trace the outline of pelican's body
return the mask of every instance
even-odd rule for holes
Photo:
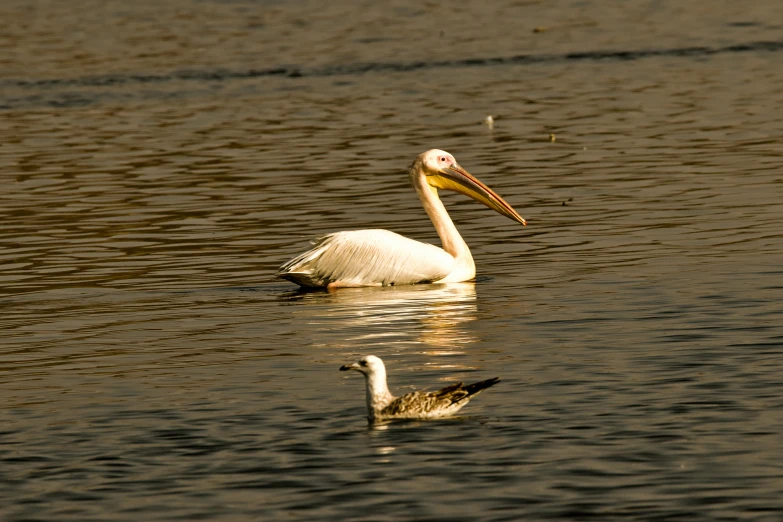
[[[440,283],[469,281],[475,277],[475,265],[469,249],[455,227],[438,195],[438,188],[461,192],[481,202],[500,213],[524,225],[526,221],[498,195],[459,166],[451,154],[441,150],[434,149],[418,155],[409,172],[411,181],[442,242],[443,248],[413,240],[386,230],[377,229],[337,232],[315,239],[313,248],[288,262],[278,270],[277,276],[305,287],[333,287],[405,285],[427,282]]]
[[[454,414],[482,391],[500,381],[497,377],[465,386],[462,381],[432,392],[413,392],[395,398],[388,389],[385,366],[381,359],[369,354],[355,363],[341,366],[340,371],[354,370],[363,374],[366,382],[366,401],[369,421],[393,419],[432,419],[444,417]]]

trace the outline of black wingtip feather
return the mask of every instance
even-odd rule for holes
[[[479,392],[500,382],[500,377],[495,377],[490,379],[489,379],[472,384],[465,387],[465,389],[469,395],[472,395]]]

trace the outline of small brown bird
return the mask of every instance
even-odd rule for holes
[[[472,397],[501,380],[497,377],[468,385],[459,382],[433,392],[412,392],[396,398],[388,390],[385,365],[380,358],[369,354],[354,363],[341,366],[340,371],[355,370],[365,375],[366,387],[366,400],[368,411],[368,417],[370,421],[393,419],[433,419],[452,415],[468,403]]]

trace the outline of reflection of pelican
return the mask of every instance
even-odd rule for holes
[[[388,390],[385,366],[380,358],[369,354],[355,363],[341,366],[340,371],[356,370],[364,375],[366,383],[366,400],[368,411],[368,417],[370,421],[390,419],[431,419],[444,417],[454,414],[485,389],[501,381],[497,377],[468,385],[459,382],[433,392],[412,392],[396,398]]]
[[[379,229],[337,232],[316,239],[314,248],[289,261],[278,270],[277,276],[306,287],[343,287],[404,285],[427,282],[461,282],[475,278],[475,265],[467,245],[455,227],[438,195],[438,189],[453,190],[467,195],[499,213],[525,225],[525,221],[514,209],[492,190],[459,166],[453,156],[445,151],[434,149],[418,155],[408,173],[412,183],[443,244],[443,249],[407,238],[392,232]]]
[[[318,324],[320,343],[333,332],[339,332],[339,340],[335,339],[330,345],[359,341],[368,348],[374,345],[385,346],[395,342],[411,342],[420,343],[427,347],[429,353],[441,355],[461,353],[466,346],[477,341],[474,335],[465,329],[466,324],[477,319],[476,286],[471,282],[439,285],[426,285],[343,289],[337,292],[313,292],[293,294],[292,298],[307,306],[294,308],[295,322],[302,324]]]

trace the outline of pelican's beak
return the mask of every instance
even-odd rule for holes
[[[491,189],[459,166],[455,164],[441,171],[436,175],[427,177],[429,184],[437,188],[456,191],[466,195],[484,204],[499,213],[526,226],[526,221],[504,200]]]
[[[341,366],[339,370],[342,371],[354,370],[358,370],[360,366],[356,363],[351,363],[353,364],[345,365]]]

